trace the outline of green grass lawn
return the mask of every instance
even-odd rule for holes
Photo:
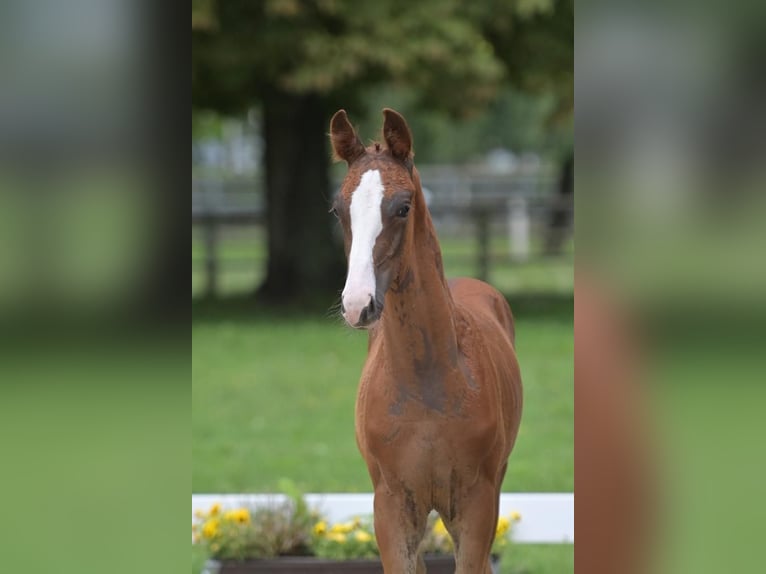
[[[370,492],[371,486],[354,438],[354,407],[356,387],[366,350],[366,334],[346,329],[335,316],[256,309],[244,299],[238,302],[208,302],[193,304],[192,379],[193,492],[266,492],[278,490],[279,479],[289,478],[305,491]],[[517,348],[524,383],[525,405],[521,429],[504,484],[504,491],[573,491],[573,344],[571,300],[562,297],[548,300],[517,298],[510,301],[517,318]],[[573,546],[513,545],[504,572],[572,572]],[[193,572],[202,557],[193,554]]]
[[[246,298],[193,302],[192,381],[193,492],[268,492],[278,490],[279,481],[286,477],[306,492],[370,492],[372,487],[354,439],[354,406],[357,382],[366,353],[367,335],[347,329],[336,316],[314,311],[264,309]],[[507,257],[507,242],[502,236],[492,239],[493,262],[490,281],[508,295],[517,321],[517,348],[524,385],[524,410],[521,428],[504,483],[504,492],[573,491],[573,383],[572,246],[560,257],[513,264]],[[244,229],[226,233],[221,248],[223,271],[220,278],[221,295],[233,296],[251,294],[262,277],[260,268],[265,258],[262,235],[256,230]],[[572,545],[514,545],[502,562],[504,574],[572,573],[574,551]],[[442,244],[448,276],[471,275],[476,269],[472,242],[444,237]],[[192,232],[192,259],[198,264],[203,253],[199,233]],[[192,275],[192,294],[200,294],[205,278],[198,268]],[[205,556],[193,547],[191,572],[198,573]]]
[[[193,387],[193,468],[192,487],[194,492],[251,492],[274,491],[280,478],[289,478],[306,491],[369,491],[371,486],[354,439],[354,406],[356,386],[366,352],[367,335],[344,328],[335,317],[282,318],[268,316],[247,321],[196,322],[193,331],[192,375]],[[517,317],[517,350],[522,369],[525,398],[523,422],[504,485],[506,491],[572,491],[572,467],[572,324],[562,320]]]

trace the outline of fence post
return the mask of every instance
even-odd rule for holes
[[[508,200],[508,226],[509,250],[511,257],[515,260],[524,261],[528,259],[530,251],[530,219],[527,201],[523,196],[519,195],[513,197]]]
[[[205,219],[203,227],[205,250],[206,287],[205,294],[213,298],[217,292],[217,231],[217,225],[213,216]]]

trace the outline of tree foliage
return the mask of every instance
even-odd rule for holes
[[[291,93],[315,93],[334,100],[356,101],[361,88],[386,82],[407,86],[426,104],[463,116],[493,100],[503,82],[510,81],[524,89],[549,89],[553,84],[564,95],[571,86],[573,26],[571,0],[395,0],[371,3],[348,0],[197,0],[192,2],[192,105],[231,112],[252,105],[271,89]]]
[[[574,11],[573,0],[555,0],[546,7],[522,9],[519,3],[515,15],[512,11],[496,18],[490,18],[484,26],[485,36],[504,63],[510,82],[521,91],[552,94],[557,101],[552,119],[561,121],[570,117],[574,107]],[[505,5],[508,11],[507,3],[499,1],[499,5]]]

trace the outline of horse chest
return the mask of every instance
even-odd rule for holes
[[[358,409],[364,410],[366,415],[374,419],[409,420],[421,420],[432,419],[440,421],[464,416],[471,382],[459,369],[440,367],[428,369],[388,372],[382,368],[365,369],[360,385]]]
[[[498,431],[498,422],[486,396],[458,369],[444,377],[423,378],[380,376],[376,377],[367,372],[362,379],[357,407],[357,432],[364,451],[377,458],[407,465],[436,467],[436,461],[469,460],[486,452],[486,445],[492,443]]]

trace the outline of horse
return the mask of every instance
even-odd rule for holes
[[[348,272],[341,299],[341,314],[350,327],[368,330],[368,352],[358,388],[355,423],[357,445],[368,468],[374,490],[374,530],[386,574],[421,574],[426,571],[421,549],[429,514],[437,510],[453,540],[457,574],[489,574],[491,549],[498,519],[500,489],[521,420],[522,400],[521,377],[515,351],[514,320],[508,303],[498,291],[482,281],[469,278],[445,280],[441,251],[413,160],[412,135],[405,119],[396,111],[384,108],[383,144],[363,145],[343,109],[334,114],[330,123],[330,137],[335,159],[345,161],[349,168],[331,209],[342,225]]]

